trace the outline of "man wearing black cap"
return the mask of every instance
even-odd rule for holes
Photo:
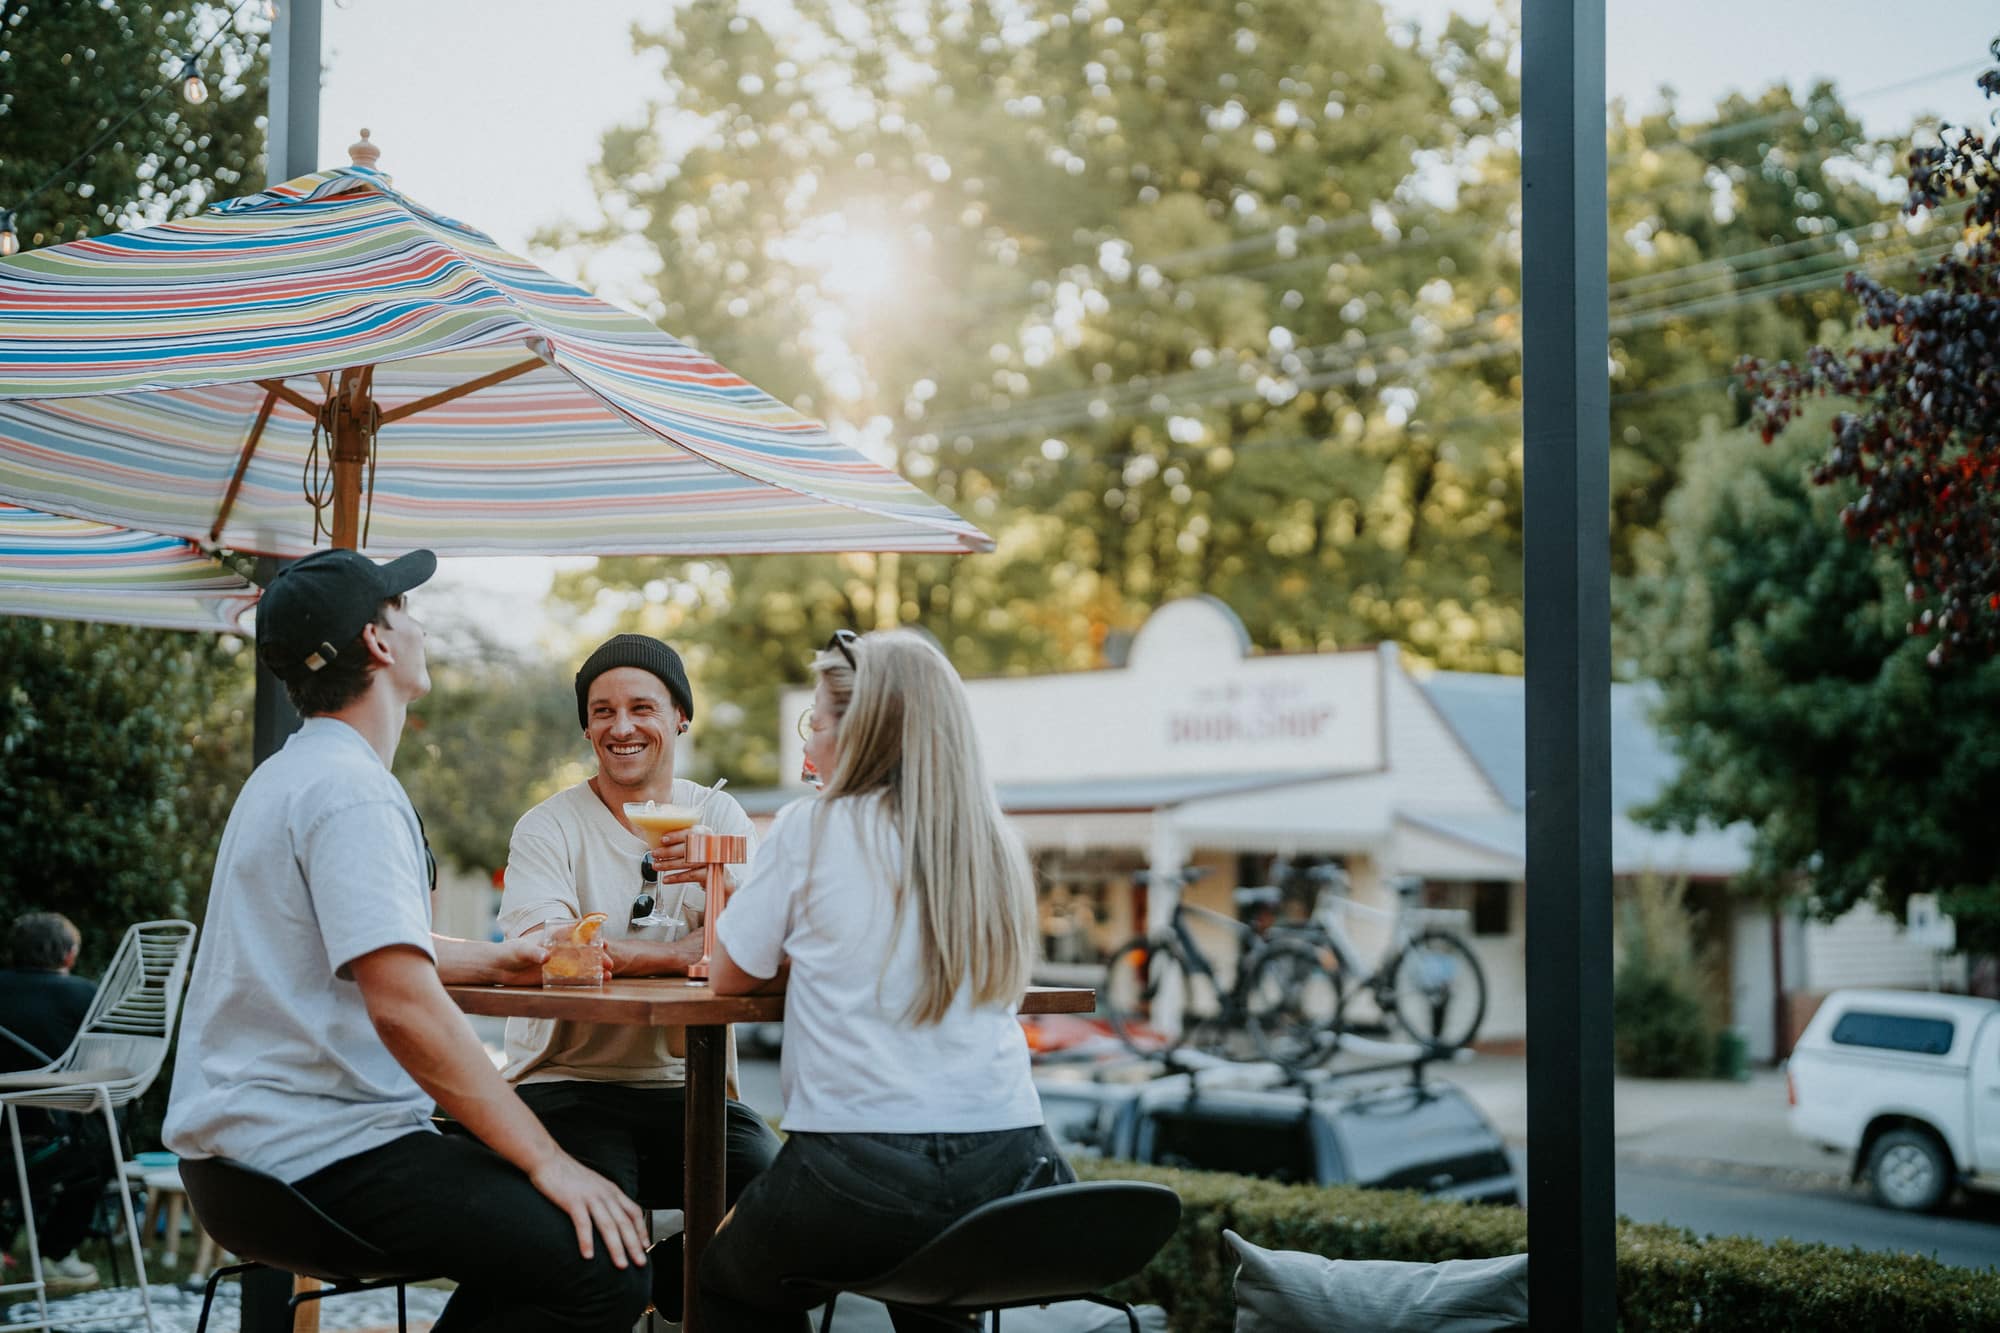
[[[625,633],[596,648],[575,676],[578,721],[599,764],[595,776],[551,797],[521,817],[512,835],[499,922],[509,937],[522,937],[546,920],[603,911],[614,972],[636,976],[681,974],[701,954],[698,934],[670,943],[628,929],[644,858],[655,868],[657,909],[670,912],[678,901],[694,920],[706,900],[685,857],[686,834],[671,834],[663,847],[653,847],[625,819],[625,803],[670,803],[698,810],[701,823],[716,832],[755,840],[749,818],[730,795],[675,776],[676,744],[696,710],[684,663],[671,646],[647,636]],[[505,1074],[564,1147],[653,1209],[680,1207],[685,1096],[682,1036],[679,1030],[510,1018],[507,1029]],[[778,1140],[760,1116],[732,1097],[726,1104],[726,1194],[730,1202],[777,1154]],[[656,1253],[653,1276],[656,1307],[678,1310],[680,1265]],[[728,1064],[733,1094],[733,1045]]]
[[[616,1186],[566,1153],[492,1067],[440,980],[523,979],[539,970],[535,949],[438,940],[431,935],[429,855],[416,814],[390,767],[409,704],[429,690],[423,630],[404,598],[435,571],[435,556],[422,550],[380,566],[349,550],[318,551],[285,569],[264,593],[257,612],[259,657],[284,683],[305,724],[243,786],[223,834],[183,1020],[164,1139],[183,1158],[228,1157],[281,1178],[342,1224],[414,1271],[442,1273],[459,1281],[439,1329],[627,1331],[646,1304],[643,1216]],[[440,1136],[430,1121],[434,1102],[477,1136]]]

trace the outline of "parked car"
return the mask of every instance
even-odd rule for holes
[[[1382,1189],[1412,1189],[1440,1197],[1513,1204],[1521,1200],[1517,1178],[1501,1137],[1461,1089],[1435,1080],[1354,1089],[1196,1085],[1184,1073],[1137,1084],[1105,1084],[1076,1080],[1037,1079],[1049,1130],[1071,1155],[1098,1156],[1150,1164],[1245,1174],[1294,1183],[1349,1184]]]
[[[2000,1001],[1918,992],[1855,989],[1834,992],[1825,999],[1803,1033],[1787,1065],[1790,1126],[1796,1133],[1851,1158],[1854,1179],[1866,1179],[1877,1201],[1909,1212],[1935,1209],[1959,1186],[2000,1191]]]

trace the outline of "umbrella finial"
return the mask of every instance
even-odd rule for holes
[[[353,166],[374,170],[380,157],[380,149],[370,141],[370,131],[364,127],[360,132],[360,139],[347,148]]]

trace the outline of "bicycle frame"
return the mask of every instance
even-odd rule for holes
[[[1308,924],[1323,934],[1346,974],[1374,981],[1386,964],[1407,948],[1419,930],[1428,926],[1463,935],[1469,914],[1462,910],[1411,907],[1412,896],[1399,892],[1397,905],[1392,909],[1375,907],[1352,900],[1328,884],[1319,889]],[[1341,924],[1343,916],[1355,915],[1391,923],[1388,937],[1373,969],[1363,969],[1359,948]]]
[[[1216,984],[1218,995],[1223,991],[1220,978],[1213,963],[1199,945],[1187,924],[1186,915],[1192,913],[1211,920],[1227,928],[1246,949],[1255,942],[1256,932],[1236,919],[1198,904],[1187,903],[1177,895],[1168,927],[1187,959],[1192,970],[1207,977]]]

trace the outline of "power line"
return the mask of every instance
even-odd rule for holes
[[[1040,395],[1003,408],[983,408],[955,414],[925,425],[924,433],[941,435],[1012,435],[1029,429],[1073,422],[1075,409],[1087,416],[1107,415],[1118,407],[1165,393],[1185,391],[1197,392],[1212,385],[1217,387],[1258,374],[1257,362],[1241,360],[1160,377],[1138,377],[1107,388],[1091,387]],[[1350,365],[1369,353],[1420,340],[1427,335],[1426,330],[1402,328],[1380,332],[1357,343],[1347,338],[1290,352],[1304,364],[1336,357]],[[1521,311],[1518,304],[1485,312],[1446,336],[1453,342]],[[1843,266],[1861,261],[1901,240],[1894,232],[1849,255],[1842,250],[1837,256]],[[1874,223],[1813,239],[1822,246],[1834,245],[1858,232],[1872,230]],[[1663,291],[1644,294],[1648,301],[1675,296],[1684,288],[1672,285]],[[1618,309],[1633,315],[1638,298],[1615,304]],[[1283,365],[1265,367],[1273,376],[1286,373]],[[1705,268],[1710,260],[1687,268]]]
[[[176,75],[151,87],[139,100],[108,126],[84,149],[66,165],[52,173],[39,184],[15,200],[2,215],[10,221],[23,205],[31,202],[65,179],[88,160],[158,96],[176,81],[184,81],[224,33],[233,30],[237,18],[253,0],[239,0],[226,17],[192,54],[181,59]]]
[[[1261,378],[1283,382],[1298,391],[1357,383],[1367,379],[1400,377],[1415,371],[1474,364],[1519,351],[1520,339],[1514,335],[1472,343],[1457,341],[1519,311],[1517,307],[1490,313],[1454,332],[1447,346],[1383,365],[1359,363],[1358,356],[1327,364],[1315,374],[1267,370]],[[1782,279],[1747,289],[1626,314],[1611,321],[1613,335],[1642,331],[1675,320],[1833,287],[1845,281],[1846,263],[1840,272]],[[1245,362],[1228,367],[1185,374],[1202,378],[1198,384],[1178,376],[1123,386],[1117,392],[1132,405],[1161,396],[1213,405],[1265,396],[1254,364]],[[1003,438],[1122,415],[1099,390],[1073,391],[1096,395],[1089,401],[1106,403],[1104,410],[1063,411],[1024,415],[1011,407],[986,414],[993,419],[961,426],[935,422],[923,433],[964,439]],[[1957,242],[1949,238],[1899,254],[1865,255],[1852,271],[1893,271],[1940,257]],[[1403,329],[1368,340],[1378,348],[1410,341],[1416,333]],[[1341,351],[1341,343],[1308,350],[1315,353]],[[1349,349],[1358,355],[1366,346]]]
[[[1800,122],[1838,106],[1848,106],[1956,75],[1984,70],[1989,62],[1975,61],[1950,65],[1833,99],[1814,99],[1802,106],[1752,119],[1714,126],[1698,133],[1655,142],[1607,158],[1607,166],[1617,166],[1647,151],[1678,148],[1692,150]],[[1281,224],[1220,242],[1149,257],[1132,256],[1129,261],[1135,269],[1146,265],[1163,272],[1186,263],[1257,253],[1284,243],[1287,235],[1317,239],[1354,229],[1373,221],[1365,211],[1332,221],[1312,218],[1301,224]],[[1398,223],[1427,213],[1425,208],[1407,204],[1396,219]],[[1226,275],[1228,270],[1196,277],[1214,278]],[[1822,156],[1832,156],[1831,148]]]

